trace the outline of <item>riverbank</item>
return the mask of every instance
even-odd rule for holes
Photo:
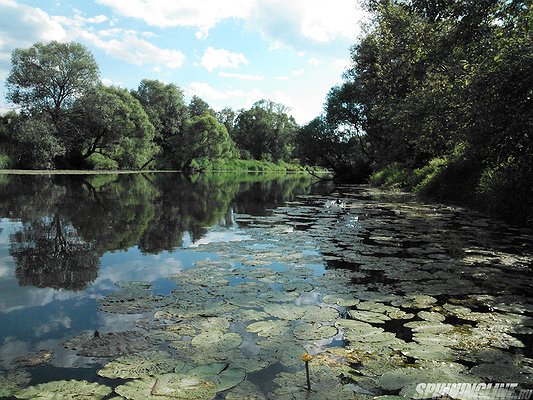
[[[317,174],[327,174],[331,172],[321,167],[311,167],[294,163],[287,163],[282,161],[277,163],[265,161],[253,160],[244,160],[239,159],[235,160],[205,161],[193,161],[193,171],[165,170],[152,169],[150,170],[128,170],[106,169],[83,170],[63,169],[0,169],[0,174],[23,174],[27,175],[52,174],[84,175],[101,174],[123,174],[154,173],[205,172],[271,172],[304,173],[310,168]]]
[[[442,158],[435,158],[422,168],[415,169],[407,167],[398,163],[394,163],[373,173],[369,180],[372,185],[377,187],[402,189],[415,194],[422,198],[445,203],[462,205],[482,212],[492,217],[502,219],[510,223],[531,227],[533,223],[533,185],[520,173],[514,173],[512,168],[491,171],[483,170],[479,164],[472,160],[452,161]]]

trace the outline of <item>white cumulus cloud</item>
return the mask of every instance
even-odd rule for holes
[[[222,20],[229,18],[246,18],[249,14],[254,2],[253,0],[199,0],[189,1],[185,0],[175,1],[161,0],[157,1],[149,0],[98,0],[98,3],[111,7],[116,12],[121,15],[144,20],[149,25],[163,28],[168,27],[193,27],[198,29],[196,36],[199,38],[207,38],[209,30]]]
[[[87,20],[77,16],[73,18],[63,17],[53,17],[65,26],[70,37],[89,43],[94,46],[103,50],[110,56],[127,62],[136,65],[151,65],[160,66],[172,69],[178,68],[182,66],[186,57],[181,51],[173,49],[167,49],[161,48],[148,41],[143,37],[150,36],[143,32],[139,32],[129,29],[114,28],[102,29],[96,31],[90,27],[86,27]]]
[[[233,53],[225,49],[215,49],[209,46],[205,51],[202,57],[201,61],[201,65],[205,67],[209,72],[217,68],[238,68],[242,64],[248,64],[248,61],[244,54],[240,53]]]
[[[306,41],[312,42],[325,43],[338,39],[354,40],[360,29],[360,22],[366,16],[356,0],[240,0],[184,0],[176,1],[162,0],[158,1],[146,0],[97,0],[99,4],[110,6],[118,15],[144,20],[147,24],[161,28],[172,27],[191,27],[197,29],[196,36],[200,38],[207,38],[210,30],[223,20],[234,19],[245,21],[250,29],[258,30],[271,39],[273,49],[278,48],[282,43],[297,47],[304,45]]]
[[[261,1],[257,0],[249,21],[250,26],[260,31],[279,47],[280,43],[300,49],[322,45],[335,41],[353,43],[361,29],[361,24],[366,15],[360,7],[358,2],[353,0],[331,0],[327,1],[319,0],[271,0]]]
[[[10,67],[10,62],[11,52],[16,48],[22,48],[29,47],[36,42],[45,42],[53,40],[61,41],[65,41],[68,37],[66,32],[62,25],[56,21],[45,12],[39,8],[32,7],[18,3],[12,0],[0,0],[0,70],[8,71]]]

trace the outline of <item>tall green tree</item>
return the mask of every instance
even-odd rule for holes
[[[132,92],[133,96],[141,103],[155,129],[154,141],[162,150],[158,157],[165,159],[165,163],[169,163],[167,159],[171,152],[171,148],[173,140],[177,135],[182,135],[185,123],[189,116],[189,111],[187,106],[184,101],[183,92],[180,88],[173,84],[164,84],[162,81],[145,79],[141,81],[137,90]]]
[[[237,113],[231,108],[230,107],[226,107],[221,110],[217,112],[216,111],[216,116],[217,120],[225,126],[227,130],[231,137],[233,137],[236,117],[237,117]]]
[[[293,155],[306,164],[321,166],[331,169],[335,173],[336,179],[343,180],[347,180],[360,183],[366,181],[371,171],[370,166],[370,162],[362,147],[361,138],[353,134],[348,125],[340,126],[330,123],[325,116],[319,116],[299,129],[295,139],[295,146]]]
[[[46,113],[52,120],[55,125],[59,124],[63,113],[70,108],[74,101],[96,85],[99,81],[98,76],[99,72],[97,63],[89,51],[81,44],[72,42],[64,43],[54,41],[47,43],[37,43],[27,49],[15,49],[12,54],[12,67],[7,80],[7,99],[20,106],[25,113],[32,114],[39,114]]]
[[[11,159],[12,165],[17,168],[30,169],[50,169],[54,168],[54,159],[65,154],[65,149],[58,139],[54,125],[47,118],[31,117],[33,118],[21,117],[15,123],[12,135],[10,138],[12,144]]]
[[[141,104],[125,89],[113,87],[98,86],[77,101],[72,108],[73,124],[69,144],[69,158],[75,162],[82,162],[92,156],[97,155],[113,161],[118,169],[140,169],[145,167],[153,160],[153,156],[159,149],[154,143],[155,130]]]
[[[466,199],[481,198],[480,202],[494,204],[500,215],[520,215],[523,220],[533,219],[532,187],[533,175],[532,140],[533,118],[531,91],[533,84],[533,40],[531,26],[533,11],[530,2],[523,0],[438,1],[432,0],[370,0],[366,3],[373,20],[364,36],[351,50],[352,65],[345,75],[345,84],[332,90],[327,103],[328,120],[358,128],[377,169],[396,162],[408,170],[433,170],[433,176],[425,186],[425,192],[435,194],[442,198]],[[441,165],[435,173],[434,165]]]
[[[255,103],[251,109],[242,112],[237,116],[234,129],[234,140],[240,149],[249,152],[254,159],[263,159],[276,161],[289,159],[292,150],[294,137],[299,127],[293,117],[288,114],[289,110],[281,104],[266,100],[262,100]]]
[[[188,106],[190,117],[198,117],[203,115],[207,113],[215,117],[215,111],[210,107],[208,103],[199,97],[194,95],[191,100]]]
[[[196,116],[187,121],[185,125],[184,134],[173,138],[173,162],[176,168],[182,170],[190,168],[193,160],[203,158],[210,160],[214,160],[222,158],[233,158],[235,155],[235,146],[228,133],[224,125],[218,122],[211,114],[207,113],[200,116]]]

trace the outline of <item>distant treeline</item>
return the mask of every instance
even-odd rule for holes
[[[330,90],[323,114],[302,128],[297,137],[297,154],[305,161],[311,163],[330,163],[353,177],[372,172],[371,180],[377,184],[407,188],[439,199],[471,203],[511,220],[533,225],[533,10],[530,1],[510,0],[366,0],[366,7],[372,18],[364,34],[351,50],[351,67],[345,74],[343,84]]]
[[[258,101],[250,109],[235,111],[228,107],[216,112],[201,98],[194,96],[188,105],[184,101],[183,92],[178,86],[147,79],[141,81],[137,90],[129,91],[119,87],[105,86],[100,82],[98,65],[90,52],[80,43],[37,43],[28,49],[16,49],[12,54],[12,68],[7,80],[7,99],[18,107],[18,112],[9,112],[2,116],[0,128],[0,168],[46,169],[55,168],[94,169],[140,169],[149,168],[185,170],[208,165],[217,160],[259,160],[278,163],[291,161],[295,138],[299,127],[284,105],[265,100]]]

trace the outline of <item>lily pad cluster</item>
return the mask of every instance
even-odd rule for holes
[[[15,369],[11,371],[5,372],[0,372],[0,397],[11,397],[20,390],[24,387],[28,385],[31,380],[31,376],[29,372],[22,370]]]
[[[525,352],[524,335],[533,335],[533,305],[524,299],[531,281],[526,265],[533,261],[533,257],[512,239],[515,232],[489,222],[479,225],[475,213],[459,228],[457,219],[464,221],[465,211],[401,200],[368,188],[346,187],[342,198],[336,195],[303,197],[297,203],[279,208],[266,216],[236,215],[236,220],[245,231],[247,240],[202,244],[192,249],[208,257],[169,278],[176,286],[168,296],[153,295],[149,282],[119,282],[119,289],[99,301],[102,312],[140,315],[134,332],[112,333],[123,338],[118,344],[107,333],[96,339],[90,332],[64,343],[79,354],[100,357],[119,357],[104,366],[98,374],[113,379],[132,379],[116,388],[116,393],[127,399],[209,399],[224,391],[227,399],[246,398],[247,389],[255,398],[298,399],[330,399],[410,398],[419,381],[475,382],[493,379],[529,383],[533,375],[531,355]],[[271,366],[279,371],[267,394],[249,377]],[[312,391],[307,390],[301,354],[310,352],[313,357],[310,364]],[[323,205],[338,199],[346,206],[334,210]]]

